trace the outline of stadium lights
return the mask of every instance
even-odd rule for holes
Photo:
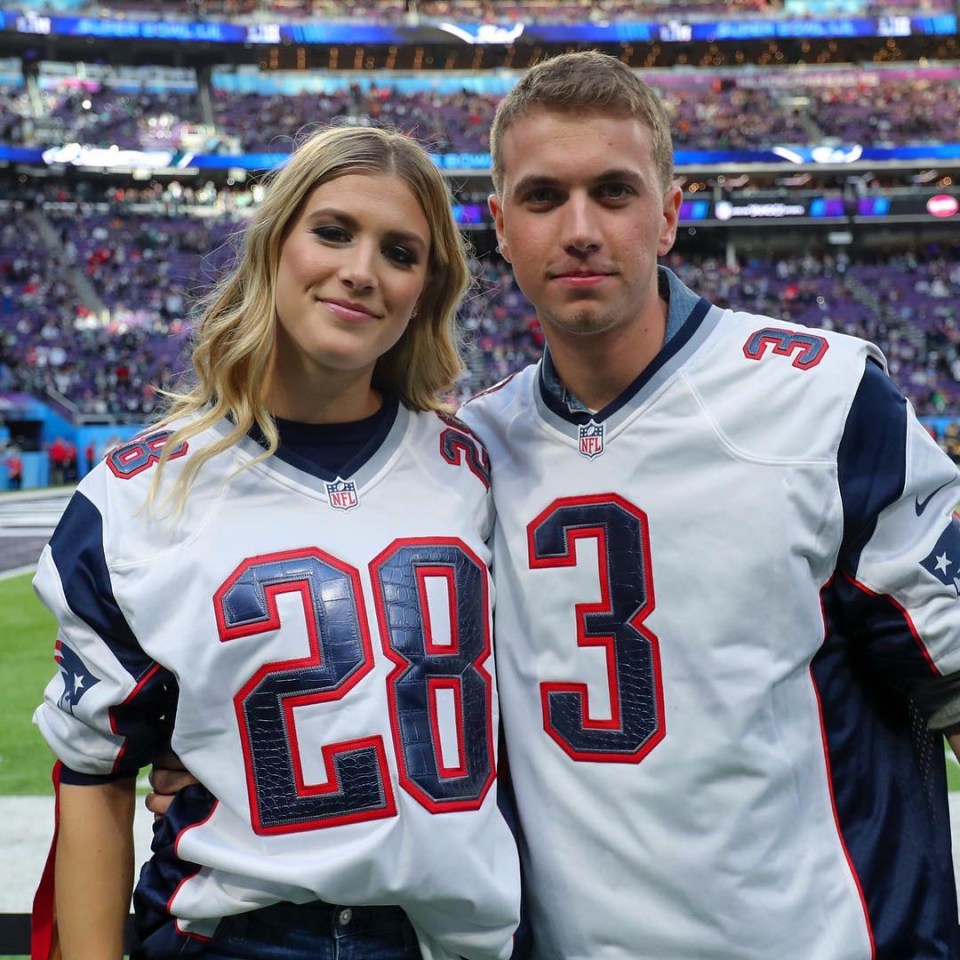
[[[52,147],[42,152],[42,160],[49,165],[60,165],[117,170],[136,170],[140,169],[157,170],[169,168],[172,164],[173,151],[144,151],[128,149],[121,149],[116,145],[106,148],[70,143],[62,146]]]

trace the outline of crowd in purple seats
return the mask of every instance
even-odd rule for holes
[[[649,83],[660,91],[672,117],[675,143],[678,150],[731,149],[764,149],[773,144],[809,145],[829,140],[879,145],[957,141],[960,70],[938,67],[925,70],[901,68],[881,70],[806,70],[801,73],[778,72],[776,85],[758,71],[723,74],[649,74]],[[500,96],[463,90],[452,94],[431,90],[403,94],[370,80],[337,91],[299,94],[229,93],[214,85],[211,92],[213,131],[204,150],[241,153],[290,152],[297,131],[327,121],[388,124],[410,133],[436,153],[475,153],[487,150],[487,131]],[[123,88],[71,82],[44,88],[45,134],[38,134],[21,87],[0,86],[0,142],[28,146],[76,142],[91,146],[173,151],[183,144],[183,132],[204,123],[197,89],[160,91],[144,88],[131,91],[127,77]]]
[[[19,209],[5,209],[0,216],[0,392],[18,390],[37,392],[49,388],[65,391],[71,388],[69,369],[79,343],[75,337],[76,323],[83,313],[79,291],[71,281],[66,251],[51,250],[30,218]]]
[[[42,214],[47,234],[42,235],[32,213],[10,207],[0,214],[0,391],[55,392],[82,414],[150,417],[158,408],[157,388],[169,388],[182,368],[195,298],[232,253],[230,239],[240,226],[237,217],[138,212],[133,204],[116,203],[113,210],[67,208],[50,203]],[[866,250],[759,258],[742,257],[734,264],[713,257],[670,255],[665,262],[687,283],[721,306],[734,305],[779,319],[866,336],[885,351],[892,374],[922,414],[960,414],[960,243],[890,252]],[[461,309],[461,321],[467,335],[469,368],[458,387],[460,400],[488,386],[540,356],[543,339],[533,311],[513,281],[509,265],[496,257],[473,260],[474,287]],[[91,287],[100,305],[93,307],[85,294]]]
[[[0,392],[20,391],[53,398],[67,410],[85,416],[150,417],[158,410],[158,389],[170,388],[182,367],[182,356],[190,331],[186,298],[204,282],[203,262],[214,258],[226,232],[236,230],[237,223],[201,222],[195,219],[117,213],[113,215],[53,211],[43,216],[57,239],[43,239],[29,211],[7,208],[0,216],[0,281],[4,295],[0,307]]]
[[[86,213],[79,221],[73,211],[48,217],[59,231],[70,262],[81,268],[116,321],[128,327],[148,325],[165,334],[174,332],[184,313],[185,295],[190,295],[192,287],[204,282],[198,275],[198,266],[222,241],[224,233],[236,230],[236,224],[157,215],[126,215],[122,212],[108,213]]]
[[[819,88],[811,102],[810,118],[814,125],[843,141],[879,145],[945,140],[955,142],[960,138],[958,126],[958,105],[960,101],[960,77],[930,79],[921,72],[913,75],[908,83],[890,79],[886,73],[865,73],[858,83]]]
[[[177,149],[180,145],[183,124],[200,124],[201,114],[196,91],[165,90],[161,93],[144,89],[138,92],[120,91],[94,84],[79,86],[71,82],[47,93],[46,99],[51,105],[47,127],[57,133],[56,143],[80,143],[89,146],[152,150]]]
[[[391,126],[410,134],[436,154],[486,152],[488,132],[499,97],[465,91],[450,95],[428,90],[401,95],[388,88],[355,84],[350,89],[322,95],[304,93],[294,96],[254,94],[235,96],[217,91],[213,100],[216,127],[225,137],[238,141],[246,152],[276,151],[285,153],[292,148],[292,133],[315,124],[331,120]]]

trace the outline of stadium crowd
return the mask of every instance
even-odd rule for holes
[[[0,316],[0,392],[22,392],[56,400],[68,410],[82,414],[115,417],[148,417],[156,408],[156,388],[170,385],[186,329],[181,317],[170,312],[180,295],[179,284],[163,285],[164,267],[142,253],[152,248],[143,244],[150,231],[135,228],[135,235],[125,234],[119,243],[102,244],[101,225],[77,224],[77,232],[58,236],[54,220],[24,216],[22,211],[6,210],[0,220]],[[114,303],[113,309],[101,313],[90,301]],[[155,285],[160,294],[155,297],[147,293]],[[127,279],[121,284],[116,279],[121,271]],[[143,265],[154,262],[154,271]]]
[[[136,212],[137,204],[117,199],[109,213],[52,201],[25,216],[22,210],[8,208],[0,217],[0,283],[3,289],[0,358],[0,390],[54,391],[82,414],[146,417],[156,409],[156,386],[169,386],[182,365],[182,351],[189,338],[192,305],[220,266],[231,256],[230,238],[237,230],[240,212],[206,210],[203,219],[182,213]],[[721,305],[734,304],[780,319],[852,333],[876,341],[886,353],[893,374],[922,414],[960,414],[960,243],[890,252],[774,254],[761,258],[741,257],[734,263],[708,256],[671,255],[666,262],[687,283]],[[473,259],[474,288],[460,312],[469,343],[469,369],[459,384],[460,400],[494,383],[539,356],[544,342],[533,312],[514,282],[509,266],[496,256]]]
[[[145,74],[140,89],[131,89],[129,74],[115,86],[110,82],[51,81],[42,87],[40,112],[19,84],[0,85],[0,142],[18,146],[48,146],[52,143],[75,143],[106,148],[157,150],[183,148],[186,131],[204,127],[211,132],[201,152],[241,153],[290,152],[293,133],[308,125],[339,118],[345,122],[389,124],[415,136],[436,154],[485,152],[486,134],[500,95],[463,89],[450,93],[427,89],[408,94],[367,80],[337,91],[287,94],[253,92],[235,93],[212,84],[209,115],[204,113],[199,89],[158,89],[155,73]],[[729,149],[766,149],[770,144],[869,143],[875,147],[957,140],[956,104],[960,101],[960,68],[779,71],[775,85],[762,71],[666,74],[649,78],[663,97],[674,120],[675,147],[680,150]]]

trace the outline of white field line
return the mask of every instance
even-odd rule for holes
[[[0,913],[30,913],[33,896],[42,873],[51,841],[54,823],[54,801],[52,796],[40,797],[0,797]],[[149,857],[153,817],[144,807],[142,796],[138,796],[134,827],[137,874],[140,866]]]

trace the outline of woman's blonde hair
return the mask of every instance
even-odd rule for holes
[[[190,390],[170,393],[171,403],[164,424],[186,416],[190,420],[166,441],[151,491],[151,501],[158,490],[161,470],[178,445],[227,417],[234,426],[224,437],[192,454],[171,495],[179,510],[204,462],[241,440],[256,426],[266,442],[261,460],[276,451],[279,440],[275,424],[263,397],[276,335],[276,280],[283,241],[306,200],[316,187],[348,174],[396,175],[408,185],[423,209],[432,234],[425,283],[414,317],[397,343],[376,362],[372,385],[380,391],[396,394],[408,406],[416,410],[443,409],[440,394],[451,387],[463,368],[456,324],[456,310],[470,283],[467,246],[454,221],[451,196],[444,180],[424,149],[404,134],[379,128],[338,126],[320,129],[302,142],[282,168],[270,174],[266,195],[251,217],[236,264],[202,301],[204,308],[195,332],[192,361],[196,381]]]

